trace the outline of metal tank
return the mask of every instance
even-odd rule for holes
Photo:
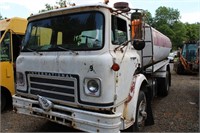
[[[160,32],[146,24],[145,23],[144,34],[145,46],[143,50],[140,53],[143,66],[148,66],[156,63],[163,60],[167,59],[168,56],[170,52],[172,45],[172,44],[169,38]]]

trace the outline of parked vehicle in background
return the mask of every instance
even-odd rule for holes
[[[0,70],[1,78],[0,76],[1,98],[1,110],[2,112],[7,105],[12,105],[12,96],[15,92],[15,81],[14,83],[15,75],[15,65],[16,59],[18,56],[20,52],[21,43],[23,36],[24,38],[25,31],[27,24],[27,20],[22,18],[21,18],[16,17],[8,19],[0,20]]]
[[[169,62],[172,63],[174,60],[174,53],[170,53],[168,57]]]
[[[177,56],[177,52],[175,51],[176,52],[171,52],[168,57],[169,62],[172,63],[174,62],[174,60]]]
[[[195,42],[196,41],[192,41],[185,43],[182,48],[180,52],[178,54],[178,58],[176,62],[174,64],[174,70],[175,70],[177,74],[195,74],[199,72],[199,52],[200,46],[199,41]]]
[[[114,8],[102,3],[64,8],[54,10],[39,14],[34,15],[28,18],[28,24],[22,51],[17,59],[17,82],[16,93],[13,97],[13,102],[14,110],[18,113],[45,118],[54,122],[88,132],[92,132],[115,133],[128,128],[135,131],[141,130],[144,125],[149,125],[154,123],[151,107],[151,100],[155,95],[167,96],[169,92],[169,88],[171,81],[170,65],[167,57],[171,49],[172,44],[169,38],[143,22],[145,14],[143,10],[129,8],[128,3],[124,2],[119,2],[114,4]]]

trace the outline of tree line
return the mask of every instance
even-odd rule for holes
[[[200,38],[200,24],[199,22],[191,24],[187,23],[184,23],[180,21],[181,16],[180,15],[180,11],[179,13],[178,9],[170,8],[171,7],[160,6],[155,12],[155,17],[152,17],[152,15],[147,9],[145,12],[146,16],[144,21],[156,29],[170,38],[172,42],[172,46],[174,50],[178,49],[180,46],[181,48],[184,43],[184,42],[191,41],[198,41]],[[66,3],[66,0],[58,0],[60,1],[55,3],[57,4],[53,6],[49,4],[45,4],[45,9],[39,10],[39,14],[41,12],[49,11],[47,10],[52,10],[55,8],[61,7],[74,6],[75,4],[70,3],[70,0],[68,0]],[[0,20],[4,18],[2,16],[0,13]]]
[[[180,15],[180,11],[179,13],[178,9],[170,8],[171,7],[160,6],[155,12],[155,17],[152,17],[151,13],[148,11],[146,11],[146,17],[145,21],[150,25],[167,36],[171,39],[173,45],[173,49],[176,49],[182,46],[184,42],[193,41],[198,41],[200,38],[200,24],[199,22],[191,24],[187,23],[184,23],[180,21],[181,16]]]
[[[0,20],[4,19],[3,18],[1,14],[0,15]]]

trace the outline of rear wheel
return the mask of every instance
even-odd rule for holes
[[[167,70],[166,75],[166,77],[164,78],[159,78],[158,81],[158,88],[157,86],[158,90],[158,96],[167,96],[169,92],[170,80],[170,74]]]

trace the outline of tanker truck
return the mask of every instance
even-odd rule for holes
[[[167,96],[169,92],[169,88],[171,81],[170,67],[167,57],[171,49],[171,42],[169,38],[150,26],[144,23],[144,12],[139,9],[133,9],[129,7],[128,3],[122,2],[118,2],[111,7],[103,3],[76,6],[57,9],[28,17],[28,24],[22,50],[17,60],[17,82],[16,93],[13,98],[14,111],[17,113],[44,118],[54,122],[87,132],[99,132],[108,133],[119,132],[126,129],[130,131],[141,131],[145,125],[150,125],[154,124],[154,120],[151,105],[153,96]]]

